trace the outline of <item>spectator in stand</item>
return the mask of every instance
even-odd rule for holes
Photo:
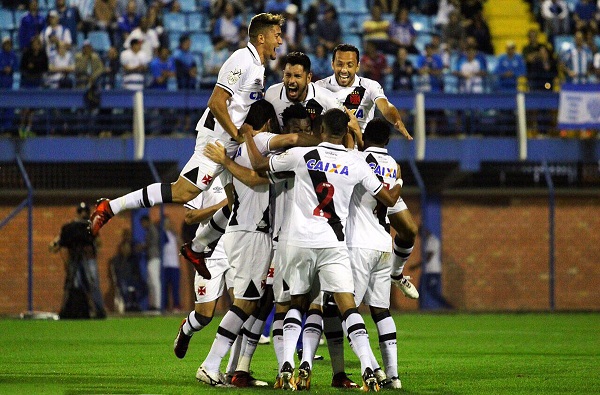
[[[431,40],[430,42],[433,46],[436,53],[442,58],[445,68],[450,68],[450,57],[451,55],[449,50],[447,44],[442,42],[440,34],[434,33],[431,36]]]
[[[173,54],[173,58],[176,70],[176,76],[178,89],[182,90],[189,89],[196,89],[196,83],[198,75],[198,66],[194,57],[190,52],[191,40],[188,35],[182,35],[179,39],[179,45]]]
[[[152,29],[156,32],[159,44],[159,46],[164,46],[169,47],[170,44],[168,39],[168,35],[164,28],[162,21],[161,10],[158,6],[162,3],[156,2],[148,7],[148,11],[146,15],[147,25],[148,23],[148,29]],[[178,4],[176,1],[174,4]]]
[[[557,63],[552,53],[547,46],[540,45],[538,49],[538,54],[530,58],[534,59],[527,67],[527,74],[529,89],[532,91],[552,91],[556,84],[558,73]]]
[[[459,11],[452,11],[449,16],[449,21],[447,25],[443,28],[442,34],[442,38],[444,42],[449,46],[450,51],[455,52],[459,50],[460,44],[464,39],[466,35],[465,32],[465,28],[464,28],[461,15]]]
[[[420,75],[420,82],[419,91],[443,92],[443,84],[442,75],[444,68],[443,60],[440,55],[436,53],[433,44],[429,43],[425,45],[425,54],[419,56],[417,63],[418,74]]]
[[[285,20],[281,30],[284,38],[284,42],[287,48],[285,53],[294,52],[304,52],[303,45],[303,38],[304,36],[303,27],[298,18],[298,6],[294,4],[289,4],[286,9],[285,14]]]
[[[483,93],[484,89],[484,83],[483,79],[487,74],[487,69],[485,64],[484,64],[476,57],[477,51],[475,47],[469,47],[466,52],[465,56],[458,61],[456,73],[459,79],[459,91],[463,93]]]
[[[323,19],[318,22],[315,32],[318,44],[324,45],[328,52],[331,52],[337,45],[341,43],[342,31],[337,16],[337,12],[334,6],[329,6],[326,11]]]
[[[117,21],[119,34],[118,37],[119,41],[116,43],[118,47],[126,40],[128,36],[133,30],[139,26],[141,18],[141,14],[137,10],[136,2],[134,0],[130,0],[127,4],[126,10]]]
[[[238,48],[240,37],[240,31],[242,27],[242,20],[240,16],[236,15],[236,11],[233,5],[229,3],[226,3],[223,15],[216,19],[211,36],[213,46],[215,51],[217,51],[226,48],[232,52]]]
[[[42,36],[42,40],[49,58],[57,53],[59,45],[64,44],[69,50],[72,43],[72,39],[70,30],[59,24],[59,17],[56,10],[49,11],[48,20],[48,25],[44,30]]]
[[[580,31],[576,31],[574,38],[575,38],[573,46],[563,51],[560,55],[560,68],[566,76],[566,81],[575,84],[584,84],[589,82],[590,73],[592,65],[593,56],[590,50],[585,43],[583,33]]]
[[[596,44],[596,36],[595,36],[593,31],[589,29],[585,29],[581,31],[584,33],[584,40],[586,44],[590,50],[593,54],[599,51],[600,47]]]
[[[390,41],[390,37],[389,33],[390,29],[390,22],[382,18],[382,11],[380,6],[376,5],[371,7],[371,14],[370,19],[365,20],[362,25],[363,35],[363,41],[373,41],[377,43],[377,45],[388,45]]]
[[[286,11],[287,6],[291,4],[289,0],[268,0],[264,8],[264,12],[275,14],[284,14]]]
[[[307,10],[305,11],[304,16],[305,30],[311,38],[315,37],[315,34],[318,22],[323,19],[326,11],[331,7],[335,7],[327,0],[314,0],[309,6]]]
[[[149,311],[160,311],[162,306],[161,273],[162,263],[160,249],[160,240],[159,231],[156,225],[150,219],[148,215],[143,215],[140,219],[141,226],[146,231],[144,241],[136,246],[136,252],[145,253],[147,264],[147,277],[146,282],[148,287],[149,307]]]
[[[315,56],[311,58],[311,71],[313,75],[312,80],[315,81],[328,77],[331,73],[331,60],[332,59],[328,58],[328,53],[324,45],[318,44],[315,49]]]
[[[89,40],[84,40],[82,47],[80,52],[76,53],[75,58],[75,72],[76,88],[81,89],[85,89],[89,88],[96,83],[97,79],[101,77],[105,71],[103,63],[98,54],[94,50]]]
[[[48,71],[48,58],[46,53],[43,49],[41,40],[38,36],[34,36],[31,41],[30,45],[26,47],[23,53],[20,66],[21,78],[21,88],[38,89],[42,87],[44,74]],[[31,131],[33,119],[33,111],[27,107],[21,110],[21,116],[19,130],[19,136],[22,138],[31,137],[35,134]]]
[[[17,56],[13,49],[12,39],[7,36],[2,38],[2,49],[0,53],[0,89],[12,89],[13,85],[13,76],[16,69],[18,69],[18,65],[19,65]]]
[[[498,89],[501,91],[515,92],[518,87],[518,79],[526,75],[526,70],[525,63],[522,56],[516,53],[516,46],[514,41],[507,41],[506,46],[506,54],[501,55],[498,59],[498,63],[494,72],[498,79]]]
[[[162,287],[162,305],[164,309],[173,312],[177,312],[181,309],[180,296],[180,275],[181,277],[180,267],[179,248],[182,243],[180,237],[175,231],[169,217],[164,216],[164,230],[163,237],[165,241],[162,247],[163,280]],[[169,309],[169,290],[171,295],[171,309]]]
[[[107,31],[110,37],[112,45],[115,45],[116,41],[122,44],[122,40],[117,40],[117,15],[116,12],[117,0],[98,0],[94,2],[93,16],[94,14],[93,26],[100,30]]]
[[[214,86],[217,81],[218,74],[220,69],[223,64],[231,54],[231,53],[227,48],[223,48],[219,50],[214,50],[208,53],[204,54],[203,63],[203,69],[202,78],[200,82],[200,88],[204,89],[208,89],[212,86]]]
[[[367,41],[365,44],[365,49],[363,54],[360,59],[360,64],[362,75],[367,78],[377,81],[380,85],[384,86],[384,75],[389,74],[391,70],[388,65],[386,57],[383,53],[378,51],[375,43],[371,41]]]
[[[67,45],[63,43],[59,43],[57,52],[49,57],[49,72],[46,81],[48,88],[55,89],[60,88],[65,89],[69,89],[73,87],[73,73],[75,70],[75,61],[71,52],[67,49]]]
[[[594,33],[598,33],[598,25],[596,19],[598,16],[598,9],[596,4],[591,0],[580,0],[575,6],[573,13],[573,18],[575,30],[588,30]]]
[[[176,69],[174,60],[170,56],[170,51],[168,47],[160,47],[158,51],[158,55],[151,61],[149,66],[152,79],[152,81],[148,88],[167,90],[169,79],[176,77]]]
[[[378,5],[381,9],[382,13],[394,14],[395,15],[398,11],[400,7],[400,0],[377,0],[373,2],[373,5]],[[403,1],[403,3],[409,3],[409,1]]]
[[[435,19],[435,26],[438,31],[442,31],[445,28],[449,21],[449,17],[451,13],[457,10],[460,10],[460,6],[457,0],[440,0],[437,13]]]
[[[18,36],[19,47],[22,50],[30,46],[33,38],[41,34],[45,25],[45,18],[39,14],[38,1],[36,0],[30,0],[28,8],[28,12],[22,17],[19,25]]]
[[[104,1],[106,0],[68,0],[68,4],[67,9],[70,7],[75,7],[77,10],[79,18],[76,29],[78,31],[82,31],[86,37],[89,31],[94,30],[96,23],[94,16],[95,3]],[[75,31],[71,30],[72,36],[76,35]],[[70,25],[66,24],[70,29]],[[58,0],[57,2],[57,9],[58,7]],[[63,24],[62,20],[60,24]]]
[[[562,34],[568,34],[570,31],[570,22],[568,6],[564,0],[544,0],[541,6],[541,14],[544,21],[544,30],[551,42],[554,36]]]
[[[142,42],[142,50],[150,60],[154,57],[159,46],[160,45],[158,37],[158,34],[155,29],[149,28],[147,16],[143,16],[145,17],[140,18],[140,22],[139,26],[132,31],[128,36],[124,44],[124,48],[126,49],[130,48],[130,44],[133,39],[136,39]]]
[[[600,82],[600,52],[599,52],[594,55],[593,62],[594,73],[597,82]]]
[[[413,87],[412,78],[415,73],[414,67],[411,62],[408,58],[408,53],[406,49],[401,47],[398,50],[396,58],[393,67],[393,90],[398,91],[412,91]]]
[[[138,39],[132,39],[130,43],[130,48],[123,51],[120,56],[120,61],[123,71],[123,88],[130,90],[143,90],[145,82],[145,73],[147,70],[150,59],[144,51],[142,51],[142,42]]]
[[[117,88],[117,74],[119,73],[121,65],[119,52],[117,50],[115,46],[109,48],[107,52],[106,57],[103,62],[104,64],[103,89],[108,90]]]
[[[417,33],[409,19],[409,13],[407,8],[401,8],[396,14],[394,19],[389,28],[389,39],[393,45],[387,45],[383,43],[384,52],[386,48],[393,54],[396,54],[398,48],[402,47],[407,49],[410,54],[419,54],[418,50],[414,44],[417,37]]]
[[[116,11],[117,15],[123,15],[128,13],[130,5],[129,6],[130,1],[135,3],[135,14],[141,16],[146,15],[148,8],[147,4],[151,4],[151,2],[146,3],[146,0],[117,0]]]
[[[69,30],[72,40],[73,44],[77,45],[77,33],[83,26],[79,12],[78,8],[73,6],[67,6],[66,0],[56,0],[56,6],[55,10],[59,17],[59,23],[64,27]]]
[[[473,36],[477,42],[477,48],[486,54],[494,55],[494,51],[491,40],[491,34],[488,26],[483,17],[482,12],[478,12],[474,17],[471,24],[467,27],[465,32],[467,36]]]
[[[523,48],[522,53],[525,63],[527,71],[531,65],[538,60],[540,54],[539,49],[543,44],[539,42],[539,35],[538,30],[534,29],[530,29],[528,32],[528,42]]]
[[[475,18],[477,14],[483,12],[483,5],[481,0],[464,0],[460,2],[460,11],[465,20],[468,26]]]

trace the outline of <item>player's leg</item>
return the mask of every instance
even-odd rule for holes
[[[415,239],[418,232],[418,227],[406,205],[402,199],[399,199],[395,206],[389,209],[388,216],[391,226],[396,232],[393,242],[392,267],[392,281],[403,293],[407,298],[416,299],[420,296],[414,285],[410,282],[410,278],[403,276],[402,272],[414,248]]]
[[[385,373],[387,378],[384,382],[380,383],[384,388],[401,388],[401,382],[398,375],[397,342],[397,334],[395,322],[391,316],[389,309],[386,309],[370,306],[371,315],[373,320],[377,327],[379,339],[379,345],[382,357]]]

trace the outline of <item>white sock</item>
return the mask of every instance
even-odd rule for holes
[[[227,205],[217,211],[211,219],[208,225],[203,228],[200,233],[195,236],[192,242],[192,250],[196,252],[203,252],[206,247],[207,246],[214,241],[218,240],[224,233],[227,225],[228,219],[231,213]]]
[[[120,212],[126,210],[138,208],[146,208],[154,206],[154,205],[163,203],[163,193],[168,194],[167,199],[172,202],[171,193],[171,184],[155,183],[110,201],[109,204],[114,215],[116,215]]]
[[[274,349],[278,363],[278,372],[280,371],[283,363],[283,352],[284,348],[283,337],[283,324],[286,313],[281,312],[279,313],[275,313],[274,318],[273,325],[272,323],[273,343]]]
[[[230,349],[237,336],[240,332],[243,324],[249,316],[238,307],[233,305],[223,318],[217,330],[217,333],[210,350],[202,365],[209,371],[214,372],[219,371],[220,365],[223,358]]]
[[[289,362],[295,368],[295,361],[294,356],[297,343],[302,330],[301,324],[302,318],[302,312],[296,308],[292,307],[285,316],[283,328],[284,349],[283,352],[283,362]]]
[[[226,374],[233,376],[233,375],[237,368],[243,340],[243,335],[240,333],[236,338],[231,348],[227,366],[226,370]]]
[[[392,267],[392,271],[391,275],[396,277],[401,275],[404,267],[410,256],[414,248],[414,244],[412,245],[406,246],[406,243],[401,240],[396,236],[393,241]]]
[[[336,305],[328,304],[324,306],[323,319],[323,323],[324,331],[331,360],[332,370],[334,375],[345,371],[344,348],[344,331],[342,327],[342,322],[338,314],[338,310]]]
[[[385,372],[388,377],[398,377],[397,343],[397,332],[395,323],[388,310],[384,313],[379,314],[372,317],[377,327],[379,338],[379,344]]]
[[[361,372],[363,372],[367,367],[372,368],[371,357],[372,352],[369,351],[370,346],[368,336],[364,322],[357,309],[353,308],[347,310],[344,315],[344,320],[354,351],[361,363]]]
[[[251,361],[257,347],[264,324],[264,320],[260,320],[255,318],[253,323],[250,329],[244,328],[244,332],[243,341],[245,345],[240,355],[238,366],[235,370],[241,370],[249,373]]]
[[[323,320],[320,310],[315,309],[307,311],[307,316],[302,334],[303,338],[303,349],[302,362],[307,361],[312,370],[313,357],[316,353],[316,350],[319,344],[323,328]]]
[[[188,316],[184,324],[182,329],[184,334],[190,336],[199,331],[209,324],[213,317],[207,317],[199,314],[194,311],[191,311]]]

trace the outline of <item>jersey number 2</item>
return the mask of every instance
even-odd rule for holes
[[[327,182],[321,182],[316,186],[315,191],[317,192],[317,196],[319,200],[319,204],[315,208],[313,211],[313,215],[322,217],[330,219],[332,213],[325,211],[326,206],[332,201],[334,193],[334,186]]]

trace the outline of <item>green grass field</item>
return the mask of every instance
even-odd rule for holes
[[[395,316],[398,329],[399,369],[404,388],[398,392],[411,394],[600,394],[600,315],[596,313],[540,313],[536,314],[404,314]],[[155,394],[178,394],[219,393],[242,394],[274,392],[272,388],[260,389],[212,388],[195,380],[195,372],[209,348],[218,324],[218,319],[192,339],[188,354],[184,360],[177,359],[172,352],[172,344],[182,317],[157,317],[111,318],[103,321],[68,321],[0,320],[0,394],[150,393]],[[317,394],[335,394],[357,392],[353,390],[335,390],[329,387],[331,376],[327,349],[324,345],[318,352],[325,355],[325,361],[315,362],[311,392]],[[253,361],[254,376],[272,383],[276,374],[276,358],[270,346],[259,346]],[[356,381],[360,380],[358,361],[347,347],[347,370]],[[366,319],[377,356],[376,333],[370,319]]]

